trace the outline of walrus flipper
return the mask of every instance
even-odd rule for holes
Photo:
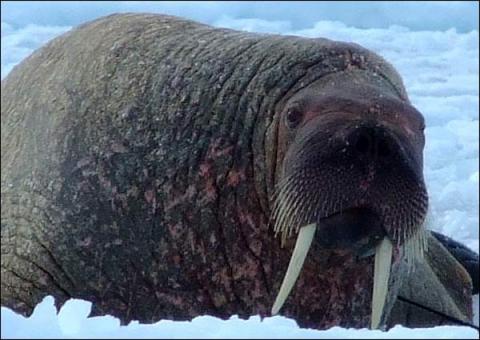
[[[469,274],[465,268],[437,238],[429,232],[428,237],[428,246],[424,260],[417,262],[414,269],[405,280],[400,291],[399,296],[431,309],[460,320],[471,323],[472,317],[472,281]],[[446,324],[455,324],[452,321],[438,314],[426,310],[406,302],[397,299],[390,316],[387,327],[392,327],[398,323],[409,327],[431,327]]]
[[[479,255],[464,245],[447,236],[434,231],[432,231],[433,236],[445,247],[466,270],[469,274],[472,281],[472,294],[474,295],[479,293],[480,284],[479,281],[480,272],[479,267]]]

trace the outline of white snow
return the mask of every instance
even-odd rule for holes
[[[430,197],[430,210],[431,228],[441,232],[465,244],[478,253],[479,245],[479,38],[478,28],[468,31],[458,31],[454,28],[417,31],[397,25],[373,28],[359,28],[337,21],[317,21],[298,30],[298,24],[286,16],[255,18],[247,17],[237,18],[227,15],[218,15],[207,20],[212,25],[254,31],[327,38],[355,42],[380,54],[393,64],[402,76],[411,100],[426,119],[425,177]],[[278,316],[262,320],[256,315],[247,320],[240,320],[234,316],[226,322],[209,316],[196,317],[192,322],[174,322],[165,320],[152,325],[143,325],[133,322],[129,325],[120,327],[118,320],[110,316],[87,318],[91,303],[79,300],[69,300],[56,317],[52,297],[46,297],[30,318],[23,318],[5,307],[1,308],[1,338],[30,337],[75,337],[82,338],[121,337],[190,338],[194,337],[225,338],[239,337],[302,338],[478,338],[479,332],[467,327],[439,327],[428,329],[409,329],[397,326],[388,332],[334,328],[324,331],[300,329],[293,320]],[[71,22],[56,22],[56,27],[37,24],[14,25],[2,12],[1,74],[3,79],[15,64],[50,39],[69,29]],[[475,300],[476,322],[478,326],[478,295]],[[424,20],[419,16],[418,21]]]
[[[336,327],[323,331],[299,328],[294,320],[279,316],[265,318],[262,322],[259,316],[253,316],[246,320],[242,320],[233,315],[229,320],[223,320],[209,316],[196,317],[191,321],[175,322],[167,320],[163,320],[151,325],[145,325],[133,322],[126,326],[120,326],[118,319],[108,316],[87,318],[91,306],[91,302],[75,299],[70,300],[62,307],[57,318],[52,296],[48,296],[36,307],[31,317],[26,319],[3,307],[1,311],[2,319],[1,338],[167,338],[171,339],[184,338],[259,338],[346,339],[370,339],[393,338],[424,339],[478,339],[478,332],[468,327],[452,326],[444,326],[422,329],[411,329],[400,326],[396,326],[387,332],[373,331],[366,329],[348,329]]]
[[[63,25],[66,21],[70,25],[77,25],[94,17],[102,16],[115,12],[153,12],[188,17],[201,22],[211,23],[223,16],[234,19],[261,18],[267,21],[288,21],[295,30],[309,27],[321,20],[339,21],[362,28],[387,28],[392,24],[405,26],[417,30],[431,29],[436,30],[443,30],[455,27],[463,32],[479,28],[479,4],[474,1],[423,1],[419,2],[407,1],[263,1],[198,1],[194,2],[184,1],[120,1],[86,2],[80,1],[30,2],[26,4],[13,1],[2,1],[2,21],[8,21],[21,27],[28,24],[51,25]]]

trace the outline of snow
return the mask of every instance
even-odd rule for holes
[[[294,12],[283,15],[265,14],[261,6],[254,7],[261,16],[236,15],[232,12],[212,4],[213,15],[195,19],[220,27],[312,37],[325,37],[338,40],[355,42],[380,54],[393,64],[402,76],[412,102],[426,118],[426,143],[424,159],[424,173],[430,197],[430,224],[432,229],[439,231],[465,244],[478,253],[479,243],[479,43],[478,24],[468,26],[454,25],[446,27],[434,23],[421,27],[410,22],[401,23],[385,19],[388,25],[373,20],[370,26],[364,23],[354,26],[351,20],[340,15],[327,21],[312,16],[303,24],[299,23]],[[30,318],[23,318],[5,307],[1,308],[1,338],[36,337],[92,338],[113,337],[189,338],[193,337],[226,338],[236,337],[305,338],[478,338],[479,333],[472,328],[447,326],[425,329],[409,329],[398,326],[387,332],[334,328],[324,331],[300,329],[293,320],[278,316],[261,320],[257,315],[242,321],[235,316],[226,321],[207,316],[198,317],[190,322],[161,321],[153,325],[143,325],[133,322],[127,326],[120,326],[118,320],[110,316],[87,318],[91,305],[88,301],[69,300],[56,316],[52,297],[46,297]],[[1,45],[1,75],[3,79],[16,64],[45,42],[79,23],[74,20],[28,21],[24,13],[12,11],[11,17],[4,13],[5,6],[2,2]],[[159,11],[160,5],[139,3],[122,2],[124,8],[131,9]],[[448,9],[454,17],[472,19],[468,11],[461,12],[452,5]],[[83,6],[81,21],[90,20],[101,14],[89,13]],[[201,13],[182,3],[181,8],[190,8],[184,16],[196,17],[192,13]],[[478,326],[478,295],[474,299],[476,315],[475,319]],[[116,5],[109,3],[105,11],[111,11]],[[439,21],[443,14],[431,10]],[[180,8],[167,3],[164,8]],[[418,15],[417,23],[427,16]],[[60,3],[58,8],[64,8],[66,4]],[[43,11],[39,18],[48,16]],[[241,8],[234,3],[232,8]]]
[[[8,21],[20,27],[30,24],[49,25],[62,25],[67,22],[71,25],[77,25],[95,17],[107,15],[114,12],[147,12],[162,13],[186,17],[202,22],[211,23],[221,17],[236,19],[262,18],[268,21],[288,21],[295,30],[309,27],[320,20],[339,21],[362,28],[378,27],[387,28],[391,25],[400,25],[417,30],[431,29],[436,30],[444,30],[454,27],[464,32],[479,28],[479,3],[472,1],[425,1],[419,2],[391,1],[278,1],[273,2],[265,1],[246,2],[242,1],[199,1],[194,3],[187,1],[105,1],[101,2],[89,1],[74,2],[68,1],[42,2],[26,1],[22,3],[11,1],[2,1],[2,21]]]
[[[119,320],[110,316],[86,318],[91,307],[91,302],[75,299],[69,300],[61,309],[57,318],[52,296],[48,296],[38,305],[29,319],[24,318],[3,307],[1,311],[2,319],[1,338],[167,338],[171,339],[184,338],[282,338],[315,339],[319,338],[332,339],[370,339],[393,338],[424,339],[478,339],[478,332],[468,327],[450,326],[443,326],[419,330],[396,326],[387,332],[375,331],[364,329],[347,329],[336,327],[323,331],[299,328],[294,320],[279,316],[265,318],[262,322],[259,316],[253,316],[246,320],[242,320],[233,315],[229,320],[223,320],[209,316],[196,317],[191,321],[175,322],[168,320],[163,320],[151,325],[142,325],[135,321],[126,326],[120,326]]]

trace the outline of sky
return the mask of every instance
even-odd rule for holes
[[[116,2],[17,2],[1,1],[1,75],[3,80],[15,65],[47,41],[81,23],[115,12],[160,12],[186,17],[216,26],[242,30],[327,38],[355,42],[379,54],[393,64],[403,78],[408,93],[412,102],[426,118],[425,177],[430,197],[431,228],[452,237],[478,252],[479,244],[479,46],[478,2],[340,2],[278,2],[274,3],[260,2]],[[374,332],[356,333],[352,330],[333,329],[326,332],[299,329],[295,321],[279,317],[262,320],[254,316],[248,321],[234,319],[224,321],[205,316],[190,323],[165,322],[145,328],[132,324],[130,329],[120,327],[117,320],[111,317],[85,319],[90,307],[87,302],[70,301],[57,316],[50,306],[51,302],[47,297],[31,318],[26,319],[2,307],[2,337],[23,336],[57,336],[68,337],[109,336],[192,337],[196,335],[227,337],[261,335],[303,337],[380,337]],[[478,337],[478,333],[464,327],[434,329],[414,332],[417,337],[459,338]],[[384,337],[415,336],[406,329],[395,329]]]

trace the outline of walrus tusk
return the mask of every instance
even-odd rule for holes
[[[283,305],[289,294],[298,277],[311,244],[316,228],[316,224],[313,223],[300,228],[298,236],[293,253],[290,260],[289,265],[280,289],[272,308],[271,313],[273,315],[277,314]]]
[[[379,328],[387,296],[389,277],[390,276],[392,252],[393,248],[391,241],[386,236],[376,248],[374,270],[374,276],[372,300],[371,327],[373,329]]]

